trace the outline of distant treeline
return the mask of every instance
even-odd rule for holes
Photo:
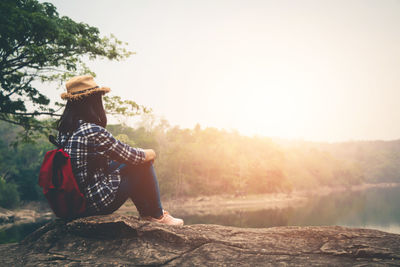
[[[249,137],[241,135],[237,132],[227,131],[210,128],[203,129],[198,125],[193,129],[181,129],[177,127],[170,127],[165,121],[154,126],[133,128],[122,125],[109,125],[108,129],[119,139],[133,146],[155,149],[158,155],[155,165],[160,184],[161,194],[165,197],[176,197],[217,194],[233,194],[240,195],[277,192],[288,192],[298,189],[317,189],[322,186],[349,186],[362,183],[400,182],[400,140],[392,141],[373,141],[334,143],[320,143],[297,141],[277,141],[264,137]],[[45,152],[53,147],[44,136],[35,143],[20,144],[16,147],[10,146],[20,129],[9,124],[0,122],[0,205],[7,208],[16,207],[21,201],[40,200],[44,199],[37,184],[37,176]]]

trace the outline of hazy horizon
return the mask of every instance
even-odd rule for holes
[[[400,1],[206,1],[95,1],[68,1],[52,0],[59,13],[99,28],[100,32],[105,35],[112,33],[119,39],[129,43],[128,48],[137,54],[122,62],[95,61],[88,64],[97,74],[96,81],[101,85],[111,87],[112,93],[151,108],[157,116],[165,117],[172,125],[178,125],[184,128],[192,128],[198,123],[203,127],[234,129],[245,135],[257,135],[284,139],[334,142],[355,140],[395,140],[400,138],[400,125],[396,123],[399,116],[400,80],[400,31]],[[44,85],[46,91],[53,100],[57,99],[62,90],[53,90]]]

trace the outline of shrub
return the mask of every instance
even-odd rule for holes
[[[14,208],[18,206],[20,201],[19,194],[18,195],[17,185],[13,183],[7,183],[6,180],[2,177],[0,177],[0,206],[4,208]]]

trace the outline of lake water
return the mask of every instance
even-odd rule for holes
[[[192,216],[182,216],[186,224],[196,224],[200,223],[242,227],[261,228],[279,226],[321,226],[334,225],[367,228],[376,229],[394,233],[400,234],[400,186],[396,187],[384,188],[372,188],[361,191],[353,191],[334,193],[325,196],[311,197],[304,205],[294,207],[270,209],[250,211],[246,210],[238,210],[232,213],[216,215]],[[32,224],[17,225],[10,228],[0,230],[0,244],[20,241],[27,235],[47,222],[43,221]],[[179,212],[173,214],[179,217]]]
[[[185,223],[189,224],[200,223],[207,223],[224,225],[229,226],[257,228],[280,226],[325,226],[334,225],[377,229],[389,232],[400,234],[400,186],[388,188],[372,188],[361,191],[353,191],[334,193],[324,196],[312,197],[302,206],[251,211],[239,210],[233,213],[217,215],[193,216],[184,216]]]

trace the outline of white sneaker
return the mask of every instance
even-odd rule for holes
[[[175,218],[168,213],[168,211],[163,210],[163,216],[159,219],[154,218],[150,216],[142,217],[143,220],[147,220],[148,221],[153,222],[170,225],[175,225],[182,226],[184,223],[183,219]]]

